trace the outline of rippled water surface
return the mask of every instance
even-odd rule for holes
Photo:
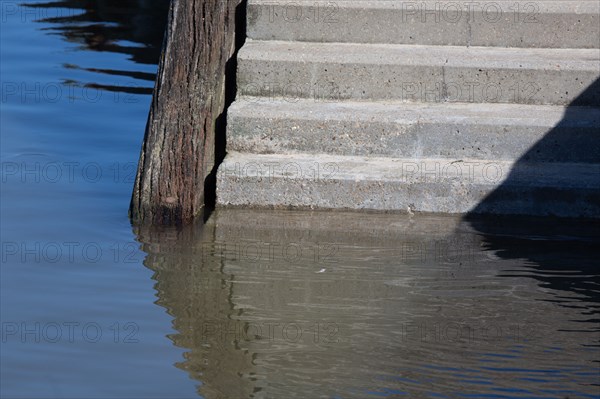
[[[127,209],[150,99],[168,1],[99,1],[1,2],[1,154],[2,160],[0,306],[2,325],[0,391],[1,398],[368,398],[600,398],[600,312],[599,225],[590,223],[535,220],[477,219],[465,221],[449,217],[332,213],[217,210],[206,225],[179,229],[133,229],[127,218]]]

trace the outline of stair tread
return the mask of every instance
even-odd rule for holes
[[[469,184],[497,185],[503,182],[512,185],[524,185],[534,187],[588,188],[597,189],[600,179],[600,164],[528,162],[517,162],[499,160],[424,158],[399,158],[352,156],[340,156],[325,154],[258,154],[235,152],[229,152],[219,172],[220,177],[253,178],[303,180],[391,181],[405,181],[409,183],[424,183],[442,180],[457,180]],[[318,173],[318,176],[308,173],[308,171]],[[316,172],[318,164],[321,171]],[[510,175],[510,180],[504,180]]]
[[[228,110],[227,148],[236,151],[264,154],[283,153],[322,153],[342,155],[396,157],[456,157],[554,162],[600,162],[600,108],[501,104],[453,103],[351,102],[318,102],[310,100],[298,100],[291,103],[288,99],[248,98],[241,97]]]
[[[419,103],[400,101],[319,101],[312,99],[296,99],[257,97],[245,97],[241,96],[230,107],[229,114],[237,117],[258,118],[282,118],[313,120],[344,121],[407,123],[445,123],[450,122],[468,125],[495,124],[530,126],[555,127],[558,123],[562,126],[585,127],[600,127],[600,107],[493,103]]]
[[[497,2],[442,2],[435,0],[408,2],[393,0],[368,1],[362,0],[348,0],[337,2],[306,0],[284,3],[263,0],[249,2],[248,23],[248,36],[253,39],[274,40],[292,40],[312,42],[397,43],[412,44],[486,46],[532,48],[600,48],[599,4],[596,0],[576,1],[529,1],[505,0]]]
[[[246,60],[315,63],[362,64],[461,67],[479,67],[483,69],[497,68],[508,69],[539,69],[552,70],[595,71],[600,73],[600,49],[571,49],[521,48],[442,46],[394,44],[334,43],[324,43],[252,40],[248,40],[239,53],[238,58],[242,62]]]
[[[536,10],[541,13],[567,13],[571,12],[580,14],[585,13],[598,13],[599,7],[597,0],[580,0],[576,2],[572,0],[536,0]],[[421,0],[417,3],[406,3],[396,0],[336,0],[335,5],[340,8],[379,9],[399,9],[403,7],[409,11],[407,4],[414,5],[418,5],[427,9],[435,9],[440,7],[440,0]],[[271,6],[278,4],[270,0],[249,0],[249,6],[258,5],[266,5]],[[302,6],[315,6],[315,0],[296,0],[291,4]],[[514,6],[516,2],[525,5],[531,1],[501,0],[495,3],[503,3],[509,6]],[[473,3],[472,8],[476,5],[482,6],[482,3]],[[325,2],[320,5],[323,6],[329,4]],[[290,5],[286,3],[282,3],[283,6]]]
[[[600,93],[598,89],[600,72],[600,49],[533,49],[385,44],[313,43],[249,40],[240,51],[238,58],[238,94],[246,96],[272,96],[344,100],[398,100],[418,102],[461,102],[600,106]]]
[[[217,175],[217,205],[222,206],[233,206],[279,208],[339,209],[432,212],[437,213],[464,213],[468,212],[571,217],[597,217],[600,211],[598,187],[600,179],[600,164],[533,164],[496,161],[435,159],[429,158],[399,159],[301,154],[259,155],[232,152],[228,154]]]

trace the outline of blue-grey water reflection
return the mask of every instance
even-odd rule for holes
[[[0,194],[2,259],[0,271],[1,319],[0,398],[290,398],[410,397],[415,398],[600,398],[600,297],[597,224],[482,219],[464,222],[452,217],[418,217],[335,213],[217,210],[206,225],[179,229],[132,229],[126,217],[169,1],[70,1],[1,2],[1,189]]]
[[[598,395],[599,350],[597,246],[599,239],[597,226],[584,227],[579,223],[562,223],[559,229],[542,220],[511,221],[509,227],[495,221],[484,236],[456,217],[367,215],[345,213],[218,210],[204,228],[138,230],[146,254],[145,265],[156,272],[158,303],[172,315],[177,332],[171,336],[175,344],[187,350],[185,361],[176,365],[204,383],[199,391],[207,397],[290,397],[361,398],[369,397],[462,398],[592,398]]]

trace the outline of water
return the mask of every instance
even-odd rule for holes
[[[600,292],[598,260],[598,224],[476,219],[464,222],[454,217],[370,215],[340,213],[218,210],[205,227],[133,230],[126,216],[146,118],[167,3],[163,1],[68,1],[32,8],[2,1],[1,51],[2,111],[0,123],[2,160],[0,306],[2,325],[0,391],[1,398],[318,398],[412,397],[417,398],[600,398]]]

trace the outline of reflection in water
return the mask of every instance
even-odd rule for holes
[[[526,267],[512,270],[506,270],[500,275],[507,277],[528,277],[537,280],[541,288],[556,292],[557,296],[546,300],[554,302],[568,308],[579,309],[585,317],[577,321],[591,323],[587,327],[600,333],[600,271],[599,267],[600,251],[600,224],[592,221],[559,221],[548,219],[528,218],[519,220],[508,218],[478,218],[470,215],[468,223],[481,234],[485,248],[496,253],[499,258],[522,260]],[[600,334],[596,341],[600,347]],[[586,306],[581,306],[582,300]]]
[[[381,397],[488,397],[532,397],[555,398],[598,397],[599,311],[598,229],[561,223],[558,227],[541,221],[524,225],[511,221],[470,218],[467,224],[450,217],[415,217],[329,213],[230,211],[218,210],[204,227],[138,231],[138,237],[146,254],[145,265],[155,272],[157,304],[169,312],[177,333],[168,337],[187,352],[176,366],[198,382],[198,392],[206,398]],[[86,50],[126,55],[138,64],[133,72],[123,67],[111,69],[117,63],[113,56],[106,66],[92,58],[86,66],[60,59],[69,74],[68,84],[121,92],[150,93],[167,13],[168,1],[87,0],[28,4],[45,11],[38,16],[39,25]],[[44,215],[60,214],[55,223],[62,224],[65,214],[38,204]],[[559,152],[564,156],[575,156],[598,144],[590,142],[575,152]],[[141,87],[123,84],[122,78],[145,82]],[[125,307],[140,300],[117,297]],[[70,309],[73,305],[71,296],[58,304]],[[31,276],[22,277],[23,287],[31,287]],[[97,156],[106,157],[106,148],[99,146]],[[85,307],[85,315],[101,308]],[[541,148],[554,148],[552,139]],[[72,137],[86,137],[75,129]],[[103,302],[106,291],[97,296]],[[90,224],[81,223],[86,232]]]
[[[47,24],[46,31],[63,36],[68,42],[79,44],[84,50],[118,53],[128,55],[136,64],[147,64],[154,68],[158,63],[168,14],[169,0],[65,0],[40,3],[29,3],[24,5],[37,10],[32,15],[37,16],[37,22]],[[75,84],[90,88],[135,94],[151,94],[156,73],[87,67],[69,64],[64,64],[66,68],[108,75],[126,77],[147,82],[145,84],[119,85],[96,82],[85,83],[72,81],[64,82],[70,84]]]
[[[198,392],[206,398],[375,397],[534,397],[553,398],[598,397],[598,326],[597,315],[599,271],[586,267],[584,275],[572,270],[547,271],[530,259],[521,260],[516,252],[510,259],[474,231],[471,225],[452,217],[369,215],[339,213],[218,210],[204,227],[179,230],[145,230],[137,233],[147,257],[144,264],[154,271],[159,305],[167,309],[178,333],[170,337],[176,345],[189,350],[178,366],[199,382]],[[552,258],[555,263],[591,265],[598,236],[561,226],[562,237],[546,230],[547,235],[527,236],[526,228],[514,223],[497,226],[499,237],[524,237],[525,251]],[[569,284],[570,292],[566,293],[562,284]]]
[[[541,288],[557,294],[543,300],[552,302],[566,309],[578,309],[581,315],[569,329],[576,331],[593,331],[597,334],[594,342],[595,348],[600,348],[600,224],[596,219],[600,211],[600,96],[600,78],[585,89],[566,109],[562,120],[519,158],[509,176],[501,185],[464,217],[465,222],[481,235],[485,247],[507,261],[520,261],[524,267],[505,270],[499,275],[510,278],[527,277],[536,280]],[[560,161],[564,167],[558,172],[539,173],[539,179],[550,183],[548,188],[531,193],[528,181],[523,181],[519,174],[533,165],[550,166]],[[486,212],[512,214],[532,212],[543,215],[568,217],[581,219],[531,218],[482,218],[477,215]],[[574,169],[569,166],[584,164],[589,176],[580,176],[580,169]],[[558,181],[568,182],[573,186],[566,186]],[[519,187],[518,194],[514,186]]]
[[[189,373],[192,378],[200,382],[199,393],[208,398],[247,398],[252,394],[251,373],[252,358],[249,353],[241,351],[237,343],[238,337],[236,330],[236,312],[232,303],[231,292],[233,284],[233,276],[224,272],[222,263],[219,258],[213,258],[208,255],[204,256],[204,249],[210,248],[202,243],[210,243],[213,239],[214,227],[209,226],[205,228],[189,227],[182,230],[171,229],[138,231],[140,241],[144,243],[143,250],[149,254],[144,263],[155,272],[156,288],[159,300],[155,303],[165,308],[174,319],[173,326],[178,332],[169,337],[176,346],[189,349],[182,361],[175,366]]]

